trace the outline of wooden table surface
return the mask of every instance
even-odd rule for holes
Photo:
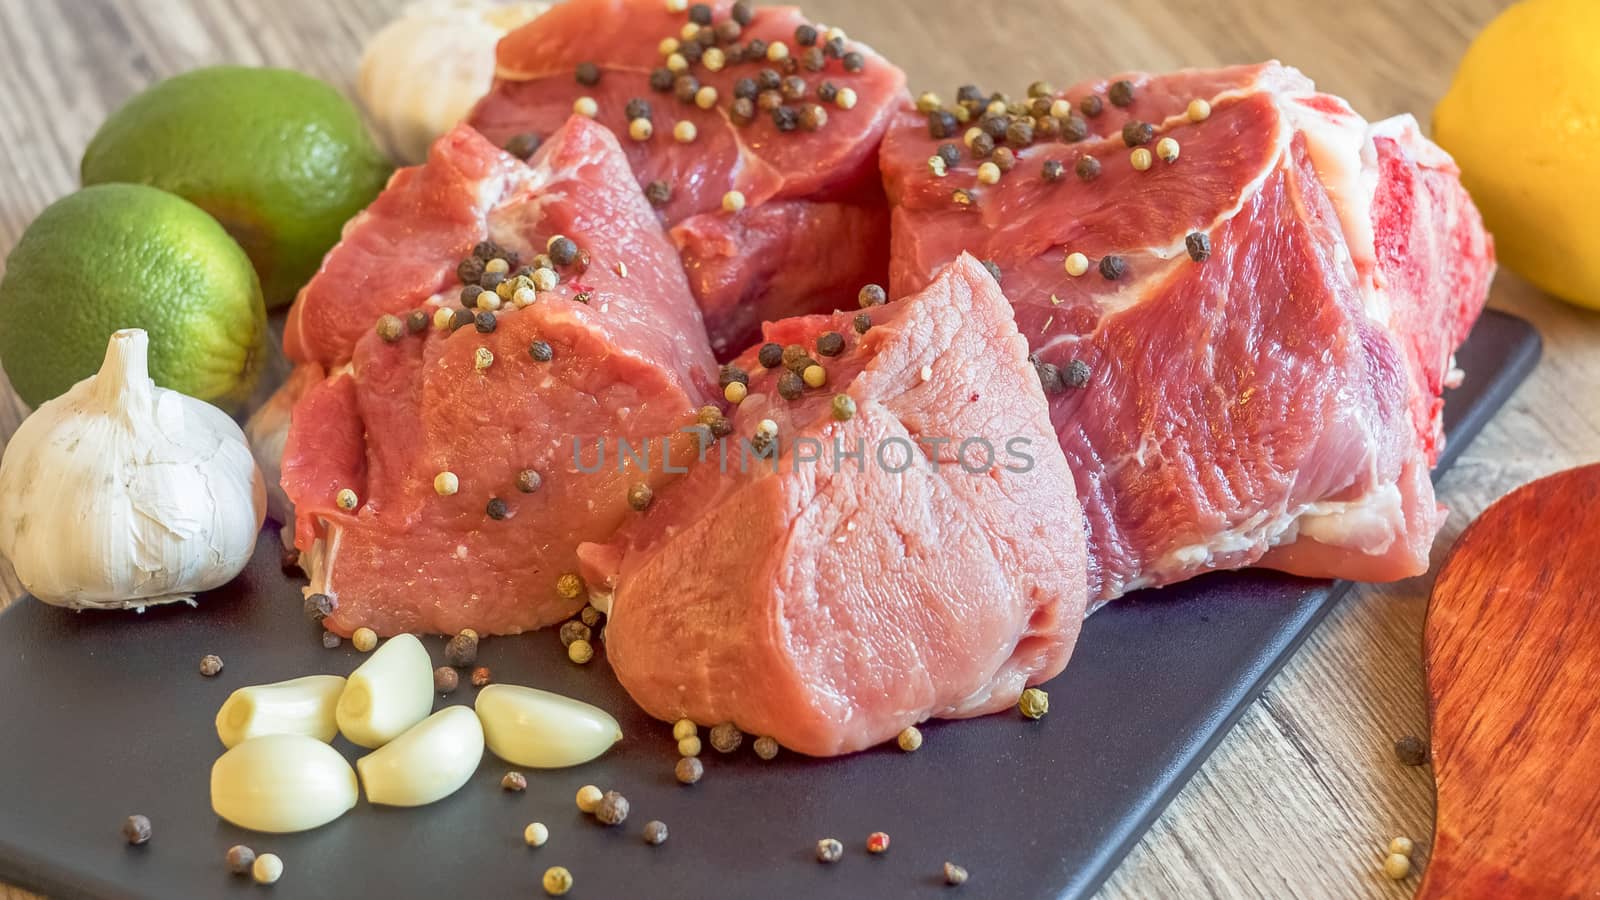
[[[1432,822],[1432,791],[1428,769],[1400,767],[1389,749],[1397,736],[1427,732],[1419,646],[1430,576],[1394,585],[1362,587],[1340,605],[1270,686],[1104,888],[1104,897],[1407,897],[1415,883],[1388,883],[1379,872],[1384,847],[1394,834],[1416,839],[1418,868],[1425,866]],[[874,0],[814,0],[808,7],[817,19],[844,26],[907,68],[913,88],[949,92],[968,79],[1018,92],[1036,77],[1062,84],[1111,71],[1220,65],[1277,57],[1301,69],[1373,119],[1410,111],[1426,123],[1467,43],[1510,0],[1134,0],[1092,4],[1070,0]],[[77,159],[97,126],[120,102],[153,81],[203,64],[227,62],[292,66],[349,90],[361,44],[404,0],[0,0],[0,248],[10,248],[42,207],[76,187]],[[1445,477],[1440,495],[1454,512],[1434,551],[1435,566],[1465,523],[1506,490],[1544,474],[1594,459],[1600,431],[1600,317],[1557,304],[1503,270],[1490,303],[1534,320],[1547,342],[1539,369]],[[1,382],[0,436],[11,434],[24,411]],[[21,592],[9,569],[0,564],[0,605]],[[0,885],[0,900],[32,896]]]

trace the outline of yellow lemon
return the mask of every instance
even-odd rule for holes
[[[1600,132],[1600,0],[1523,0],[1502,13],[1476,38],[1458,68],[1452,86],[1434,113],[1435,139],[1458,160],[1464,182],[1494,235],[1501,261],[1544,290],[1575,303],[1600,309]]]

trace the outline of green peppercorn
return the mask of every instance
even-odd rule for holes
[[[849,421],[856,415],[857,405],[851,397],[845,394],[836,394],[831,402],[832,416],[839,421]]]
[[[743,740],[743,734],[736,725],[730,722],[724,722],[712,727],[710,734],[710,742],[713,748],[723,754],[735,752],[741,745]]]
[[[1048,694],[1044,691],[1036,688],[1028,688],[1022,692],[1018,705],[1019,710],[1024,717],[1037,720],[1047,714],[1049,706]]]

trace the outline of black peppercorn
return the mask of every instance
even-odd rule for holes
[[[342,639],[339,635],[329,631],[324,631],[322,637],[322,645],[327,649],[336,649],[342,644]]]
[[[475,320],[475,313],[467,308],[454,311],[451,323],[451,327],[452,331],[474,324]]]
[[[709,26],[712,22],[712,10],[709,4],[703,3],[695,3],[689,7],[689,20],[697,25],[704,26]]]
[[[738,0],[733,5],[731,12],[732,20],[742,26],[748,26],[753,18],[753,3],[749,0]]]
[[[1065,169],[1063,163],[1058,160],[1047,160],[1043,165],[1041,169],[1041,176],[1046,183],[1054,183],[1060,181],[1064,176]]]
[[[853,328],[859,334],[864,334],[872,327],[872,321],[870,316],[865,313],[858,313],[853,320]]]
[[[1208,235],[1202,232],[1193,232],[1186,236],[1185,243],[1188,254],[1195,263],[1207,261],[1211,253],[1211,243]]]
[[[736,80],[733,90],[733,94],[735,98],[755,99],[759,93],[759,88],[755,80],[751,78],[745,77]]]
[[[726,45],[735,41],[742,35],[742,26],[731,18],[716,24],[713,33],[717,41]]]
[[[668,836],[667,826],[659,820],[653,820],[645,825],[643,832],[643,838],[646,843],[653,845],[659,845],[665,842]]]
[[[700,62],[703,57],[705,47],[697,41],[690,41],[682,44],[679,49],[679,54],[683,56],[686,61],[692,64]]]
[[[1015,167],[1017,160],[1015,152],[1010,146],[996,147],[992,154],[992,160],[1001,172],[1009,172]]]
[[[598,66],[592,62],[581,62],[576,68],[576,78],[579,83],[586,86],[594,86],[600,81],[601,72]]]
[[[522,159],[527,159],[540,147],[541,139],[537,134],[532,132],[522,132],[511,137],[504,146],[505,152]]]
[[[543,340],[535,340],[530,343],[529,352],[532,359],[538,362],[549,362],[553,357],[553,350],[552,345]]]
[[[1110,85],[1107,94],[1112,104],[1118,107],[1128,107],[1133,102],[1135,90],[1132,82],[1128,80],[1118,80]]]
[[[800,63],[808,72],[821,72],[826,67],[826,57],[821,47],[810,47],[800,55]]]
[[[1130,119],[1122,128],[1122,137],[1127,147],[1136,147],[1149,143],[1154,137],[1154,127],[1148,123]]]
[[[524,469],[519,472],[516,478],[516,488],[523,493],[534,493],[542,486],[542,476],[536,471],[532,469]]]
[[[1079,179],[1085,182],[1093,181],[1100,175],[1101,165],[1096,157],[1090,156],[1080,157],[1075,166],[1075,173]]]
[[[816,104],[807,104],[800,109],[800,127],[806,131],[816,131],[825,126],[828,120],[827,110]]]
[[[599,805],[595,811],[596,819],[606,825],[618,825],[626,819],[629,811],[629,803],[623,795],[615,791],[607,791],[602,797]]]
[[[779,89],[784,99],[792,101],[804,98],[809,88],[804,79],[798,76],[790,76],[782,79]]]
[[[799,128],[799,114],[794,108],[786,105],[781,105],[771,111],[772,118],[775,125],[780,132],[791,132]]]
[[[795,35],[795,39],[797,44],[804,47],[810,47],[815,45],[819,38],[818,30],[813,26],[809,24],[802,24],[796,28]]]
[[[1080,111],[1086,116],[1090,118],[1098,117],[1103,111],[1104,103],[1099,95],[1092,94],[1087,96],[1080,102],[1079,107]]]
[[[859,72],[863,70],[865,65],[865,58],[861,53],[852,51],[844,54],[842,58],[844,67],[847,72]]]
[[[483,310],[476,313],[474,322],[476,329],[479,333],[488,334],[494,332],[497,326],[497,318],[494,312]]]
[[[755,103],[747,98],[738,98],[732,103],[730,114],[731,121],[738,125],[747,125],[753,121],[755,116]]]
[[[313,623],[320,623],[338,608],[337,599],[327,594],[318,592],[307,595],[303,602],[303,611],[306,617]]]
[[[635,97],[628,100],[625,105],[625,116],[630,121],[637,119],[652,119],[652,109],[649,103],[642,98]]]
[[[882,286],[875,284],[867,284],[858,292],[858,303],[863,308],[881,305],[887,301],[886,291]]]
[[[836,357],[843,351],[845,343],[843,335],[835,331],[828,331],[819,336],[816,341],[816,350],[825,357]]]
[[[1066,387],[1077,389],[1085,388],[1089,383],[1091,374],[1088,364],[1080,359],[1073,359],[1062,372],[1062,380]]]
[[[995,146],[994,138],[986,133],[981,133],[974,136],[969,148],[973,157],[979,159],[987,158],[993,153]]]
[[[479,285],[474,283],[464,286],[461,291],[459,297],[459,302],[464,309],[471,310],[475,310],[477,305],[477,299],[484,289]]]
[[[647,509],[653,500],[653,490],[649,484],[644,482],[637,482],[629,487],[627,494],[627,500],[630,507],[636,511],[643,511]]]
[[[235,845],[226,852],[225,860],[228,870],[235,875],[245,875],[250,873],[256,854],[251,848],[243,845]]]
[[[484,261],[475,256],[461,261],[456,270],[459,280],[466,284],[473,284],[484,276]]]
[[[685,74],[677,77],[674,83],[674,93],[677,99],[685,103],[693,103],[701,85],[694,76]]]
[[[1127,264],[1122,257],[1115,255],[1107,255],[1100,260],[1098,266],[1100,274],[1107,280],[1118,280],[1127,272]]]
[[[986,259],[981,262],[983,266],[993,278],[999,284],[1002,280],[1002,271],[998,264],[992,259]]]
[[[503,520],[509,515],[509,510],[504,500],[496,497],[490,499],[486,506],[486,513],[490,518],[498,521]]]
[[[744,53],[745,57],[752,61],[758,61],[765,60],[767,54],[768,46],[766,41],[759,39],[751,39],[745,47]]]
[[[1060,394],[1064,386],[1061,382],[1061,370],[1057,368],[1055,363],[1040,362],[1039,360],[1033,360],[1033,370],[1039,374],[1039,386],[1043,388],[1046,394]]]
[[[577,640],[591,641],[592,637],[592,630],[590,626],[579,620],[570,620],[562,625],[559,631],[559,638],[563,646],[569,646]]]
[[[413,310],[406,315],[405,323],[408,333],[415,334],[422,332],[426,329],[430,320],[428,313],[422,310]]]
[[[794,401],[803,395],[805,386],[801,376],[795,372],[786,370],[779,377],[777,384],[778,393],[784,399]]]
[[[567,266],[573,263],[577,257],[578,248],[575,242],[563,236],[558,238],[550,243],[548,250],[552,262],[559,266]]]
[[[689,785],[697,783],[703,775],[704,768],[702,763],[697,757],[684,757],[679,759],[675,766],[674,773],[677,780],[682,784]]]
[[[758,88],[763,91],[776,90],[781,87],[782,77],[776,70],[769,68],[764,68],[758,72],[757,79]]]
[[[769,342],[762,345],[758,353],[758,362],[765,368],[775,368],[781,364],[783,349],[780,344]]]
[[[676,76],[669,68],[659,67],[652,70],[649,79],[650,87],[655,91],[664,93],[671,90]]]
[[[983,133],[996,140],[1004,139],[1012,122],[1011,117],[1005,114],[995,115],[986,115],[980,119],[979,126]]]
[[[1035,139],[1033,124],[1031,120],[1024,118],[1020,118],[1013,121],[1005,131],[1005,141],[1014,148],[1025,148],[1031,145]]]
[[[506,272],[495,271],[493,272],[485,272],[479,280],[477,284],[485,290],[495,290],[506,278]]]
[[[839,58],[843,56],[845,44],[843,38],[835,36],[829,39],[824,45],[824,52],[830,58]]]
[[[670,185],[664,181],[657,180],[652,182],[646,187],[645,194],[652,206],[659,207],[664,206],[670,202],[672,193]]]
[[[434,692],[443,695],[447,695],[455,691],[459,683],[458,673],[453,669],[447,666],[434,669]]]
[[[477,657],[479,639],[475,632],[464,631],[455,635],[447,642],[444,652],[446,662],[451,666],[461,668],[473,665]]]
[[[1061,137],[1068,142],[1076,142],[1084,140],[1089,134],[1089,129],[1086,120],[1078,116],[1074,115],[1061,120],[1059,125]]]
[[[749,375],[745,370],[734,364],[728,364],[721,367],[719,374],[719,387],[726,388],[728,384],[736,382],[748,386],[749,382]]]
[[[971,84],[960,85],[957,91],[956,98],[958,103],[965,106],[980,105],[986,101],[985,94],[978,86]]]
[[[928,130],[930,137],[936,140],[942,140],[954,136],[959,128],[959,124],[955,116],[947,110],[939,109],[927,113]]]

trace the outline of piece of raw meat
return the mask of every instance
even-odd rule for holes
[[[735,354],[757,338],[762,321],[833,309],[835,297],[852,296],[863,283],[883,281],[888,242],[888,216],[876,165],[876,148],[904,91],[904,74],[864,45],[809,22],[794,7],[756,7],[722,0],[707,4],[706,26],[693,24],[694,9],[670,13],[661,0],[569,0],[504,38],[497,47],[497,82],[468,120],[498,144],[524,132],[543,137],[565,120],[582,97],[594,101],[597,119],[617,133],[641,186],[661,183],[660,213],[678,246],[719,358]],[[734,189],[743,194],[745,208],[734,215],[723,210],[724,196]],[[633,118],[649,118],[649,135],[629,134]],[[694,129],[686,142],[680,127]],[[676,47],[677,60],[662,52]]]
[[[1040,383],[999,288],[976,260],[963,255],[916,296],[860,313],[872,326],[858,335],[852,313],[789,319],[766,326],[767,340],[808,352],[827,372],[827,385],[797,394],[786,366],[764,369],[753,349],[735,363],[748,374],[749,394],[729,415],[732,432],[611,543],[580,550],[590,582],[613,591],[605,636],[608,659],[625,689],[653,716],[711,724],[729,721],[798,752],[828,756],[870,747],[927,718],[976,716],[1014,705],[1022,689],[1060,673],[1075,642],[1086,600],[1084,524],[1067,467],[1050,426]],[[756,457],[749,445],[764,419],[776,425],[775,458]]]
[[[506,155],[465,125],[440,140],[422,169],[402,171],[374,206],[352,223],[301,300],[303,329],[313,320],[355,341],[350,359],[304,393],[294,408],[283,463],[283,483],[296,514],[296,539],[314,591],[335,596],[339,608],[324,624],[341,635],[363,625],[377,631],[514,633],[558,622],[583,606],[575,550],[581,542],[607,539],[629,511],[627,490],[636,479],[659,482],[671,473],[580,472],[574,442],[647,438],[670,433],[713,393],[714,362],[676,253],[633,180],[611,132],[577,116],[525,163]],[[573,261],[555,266],[562,283],[475,317],[462,307],[454,269],[485,238],[528,262],[560,235],[576,243]],[[431,318],[439,311],[468,324],[379,337],[372,324],[399,297]],[[333,276],[352,286],[343,312],[317,305]],[[301,332],[302,346],[334,348],[321,329]],[[357,506],[343,510],[336,499],[345,488],[355,492]],[[441,493],[435,478],[446,471],[456,479]]]
[[[1452,369],[1451,357],[1481,310],[1494,269],[1492,242],[1446,154],[1421,136],[1409,116],[1371,124],[1292,69],[1272,64],[1157,76],[1130,74],[1030,100],[1009,119],[983,121],[989,98],[966,93],[983,138],[966,147],[964,129],[937,140],[951,122],[903,108],[883,145],[882,166],[893,208],[892,290],[915,291],[962,249],[996,263],[1019,323],[1050,383],[1052,416],[1089,522],[1091,596],[1101,602],[1138,588],[1172,583],[1210,569],[1263,565],[1309,576],[1388,581],[1422,573],[1443,517],[1428,476],[1442,444],[1440,395]],[[1016,162],[992,184],[978,180],[989,132]],[[1129,145],[1144,139],[1149,169],[1136,170]],[[1069,275],[1068,262],[1087,264],[1087,272]]]

